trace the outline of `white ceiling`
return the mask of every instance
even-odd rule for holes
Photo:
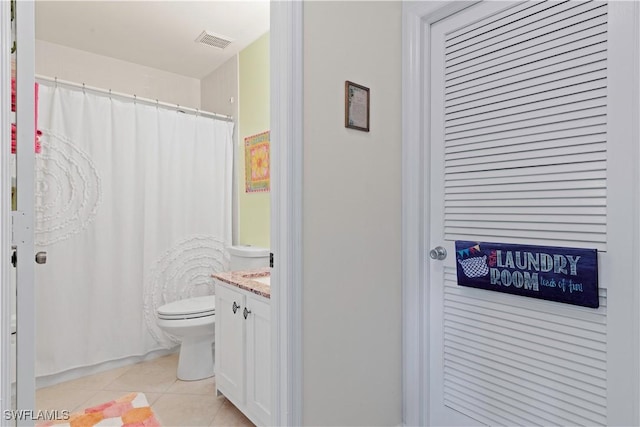
[[[195,78],[201,79],[269,30],[269,1],[185,1],[181,0],[165,1],[98,1],[94,0],[72,1],[37,0],[35,8],[36,16],[36,38],[42,40],[159,69]],[[204,29],[211,32],[235,40],[223,50],[194,42]]]

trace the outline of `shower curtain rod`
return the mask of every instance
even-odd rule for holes
[[[177,104],[172,104],[137,96],[113,91],[85,85],[84,83],[77,83],[63,80],[40,75],[36,75],[36,80],[40,82],[52,83],[56,85],[61,85],[101,94],[105,94],[110,96],[143,103],[148,105],[157,106],[178,111],[185,113],[204,116],[226,121],[233,121],[233,117],[217,113],[204,111],[188,107],[181,106]]]

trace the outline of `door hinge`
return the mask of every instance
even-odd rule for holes
[[[12,228],[11,232],[12,240],[12,245],[16,245],[25,243],[31,228],[28,224],[27,219],[25,212],[19,211],[13,211],[11,214],[11,218]]]
[[[272,253],[270,253],[270,268],[273,268],[274,266],[274,254]]]

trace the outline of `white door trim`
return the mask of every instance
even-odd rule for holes
[[[10,278],[12,266],[9,261],[11,254],[11,185],[10,156],[0,155],[0,246],[0,337],[0,408],[2,414],[11,409],[11,332],[10,328],[11,318],[11,297],[10,293],[11,285]],[[10,2],[0,2],[0,29],[1,33],[0,56],[0,99],[5,100],[10,99],[11,93],[10,83],[11,75],[11,68],[10,53],[11,45]],[[10,153],[10,132],[11,110],[9,102],[1,102],[0,107],[0,148],[3,153]],[[2,425],[6,425],[9,421],[2,421]]]
[[[302,425],[302,201],[303,93],[303,1],[273,1],[270,10],[271,139],[271,162],[273,166],[271,174],[271,250],[274,255],[274,267],[271,274],[272,352],[272,425]]]
[[[607,336],[622,335],[626,350],[607,354],[607,381],[621,386],[616,388],[616,394],[609,392],[607,398],[607,425],[640,425],[640,282],[638,278],[640,273],[640,173],[638,160],[640,156],[639,130],[640,102],[640,6],[637,2],[608,2],[608,90],[607,135],[608,143],[625,148],[607,152],[607,205],[615,203],[621,207],[620,200],[629,200],[632,212],[611,209],[607,210],[607,239],[617,244],[609,246],[606,255],[616,260],[616,267],[612,267],[611,276],[619,292],[607,291],[607,307],[610,312],[624,313],[624,317],[607,318]],[[616,369],[620,367],[634,366],[631,370]],[[631,325],[622,319],[633,318]],[[609,184],[623,182],[624,186]]]
[[[429,322],[430,316],[428,300],[429,291],[427,254],[428,230],[429,187],[424,166],[429,164],[429,152],[423,148],[428,143],[429,127],[429,88],[423,85],[422,81],[429,81],[427,62],[429,53],[429,25],[476,2],[407,2],[403,4],[403,143],[402,212],[403,224],[402,233],[403,267],[402,285],[403,295],[403,425],[429,425],[429,381],[428,366],[429,344]],[[632,268],[635,281],[635,291],[628,297],[633,300],[633,325],[628,325],[634,332],[635,339],[629,343],[630,352],[625,356],[635,359],[633,371],[628,373],[632,379],[633,386],[628,397],[617,402],[610,402],[610,411],[619,405],[633,404],[633,416],[636,421],[640,421],[640,361],[640,303],[638,255],[640,251],[640,197],[638,190],[640,179],[637,166],[628,171],[630,182],[628,190],[634,206],[633,212],[625,213],[632,215],[635,226],[629,233],[633,249],[628,258],[637,260]],[[640,164],[640,151],[638,147],[640,135],[640,78],[640,5],[633,3],[624,6],[629,10],[622,11],[622,6],[616,9],[617,13],[629,13],[634,26],[625,30],[625,42],[634,47],[633,70],[628,72],[633,74],[634,85],[626,90],[626,97],[618,90],[619,101],[626,106],[625,112],[636,118],[632,131],[628,129],[615,130],[611,137],[623,137],[622,133],[631,131],[634,144],[629,153],[636,165]]]
[[[453,2],[440,1],[436,2],[403,2],[403,90],[402,193],[402,228],[403,350],[403,425],[428,425],[428,400],[429,381],[428,364],[429,340],[428,269],[428,263],[425,263],[428,250],[424,244],[429,241],[428,229],[425,225],[429,197],[424,165],[429,164],[429,152],[423,149],[423,136],[429,134],[429,105],[422,100],[429,100],[429,87],[423,87],[422,81],[429,72],[425,64],[429,54],[429,32],[424,30],[431,24],[475,3],[475,1]]]
[[[16,397],[18,410],[33,410],[35,406],[35,308],[34,218],[35,212],[34,208],[35,180],[34,167],[35,163],[34,142],[35,105],[34,94],[35,72],[35,1],[18,1],[16,5],[16,40],[19,47],[16,53],[16,67],[19,72],[16,77],[17,169],[17,183],[18,187],[17,210],[14,214],[12,231],[19,261],[17,266],[16,341],[17,350]],[[16,423],[20,426],[29,426],[34,424],[31,419],[22,418]]]

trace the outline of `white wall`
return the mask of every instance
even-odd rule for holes
[[[194,108],[200,108],[200,80],[152,68],[51,43],[36,39],[36,74],[79,83],[123,93],[136,95],[140,97],[147,98]]]
[[[303,420],[305,425],[398,425],[402,423],[401,349],[401,2],[317,2],[304,3],[304,132],[303,237],[304,262],[303,341]],[[344,128],[344,83],[346,79],[370,88],[371,98],[370,133]]]
[[[238,57],[237,54],[201,80],[201,105],[203,110],[232,116],[238,118]],[[230,102],[230,98],[233,98],[233,102]]]
[[[239,189],[238,184],[239,179],[238,172],[240,168],[239,162],[244,159],[238,154],[241,153],[238,140],[239,98],[238,73],[238,55],[228,60],[222,65],[201,80],[201,105],[203,110],[232,116],[235,122],[233,138],[234,146],[234,170],[233,179],[232,214],[234,219],[232,227],[232,241],[234,244],[238,243],[238,193]]]

